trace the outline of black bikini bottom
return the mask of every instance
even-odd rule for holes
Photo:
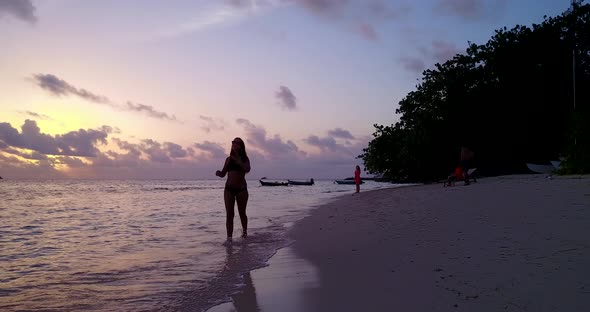
[[[225,190],[230,192],[231,195],[235,197],[236,196],[242,192],[245,191],[247,191],[247,187],[236,188],[236,187],[225,186]]]

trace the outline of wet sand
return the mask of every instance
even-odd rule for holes
[[[590,306],[590,185],[590,177],[548,177],[544,175],[517,175],[482,179],[468,186],[444,187],[438,184],[379,190],[344,196],[319,208],[292,227],[291,236],[296,240],[293,245],[278,252],[270,261],[268,267],[252,271],[250,298],[255,298],[257,305],[243,305],[238,300],[209,310],[218,311],[587,311]]]

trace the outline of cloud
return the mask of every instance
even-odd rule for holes
[[[435,7],[435,12],[442,12],[470,20],[472,20],[496,16],[503,13],[507,2],[506,0],[440,0]]]
[[[322,138],[316,135],[311,135],[304,139],[304,142],[310,145],[314,146],[318,148],[323,152],[334,152],[343,153],[347,155],[353,155],[353,152],[343,145],[336,142],[335,138],[329,137],[324,137]]]
[[[166,150],[168,154],[171,158],[183,158],[187,156],[188,155],[187,151],[182,148],[183,147],[175,143],[169,142],[165,142],[164,145],[164,150]]]
[[[351,139],[352,140],[356,138],[347,130],[346,130],[339,128],[334,128],[336,129],[328,130],[328,134],[332,137],[336,138],[349,139]]]
[[[106,137],[116,131],[114,127],[103,126],[95,130],[80,130],[54,136],[43,134],[34,121],[26,121],[20,132],[8,123],[0,123],[0,166],[4,177],[32,177],[30,178],[68,176],[81,178],[168,179],[201,178],[214,177],[214,172],[223,164],[223,160],[229,150],[229,141],[227,145],[207,141],[199,142],[187,148],[172,142],[160,142],[150,139],[146,139],[133,143],[117,138]],[[316,153],[308,153],[301,151],[293,141],[282,138],[277,135],[268,135],[264,128],[245,119],[241,119],[236,122],[244,129],[242,136],[247,143],[248,152],[253,166],[252,175],[256,177],[262,176],[292,178],[330,178],[351,176],[355,164],[361,164],[355,158],[370,141],[370,137],[353,138],[349,131],[339,128],[328,130],[329,137],[311,135],[304,141],[318,148]],[[118,147],[111,150],[105,150],[112,144],[103,144],[108,139]],[[47,154],[56,150],[63,149],[60,154]],[[60,171],[65,166],[68,171]]]
[[[107,125],[103,125],[97,130],[104,132],[108,134],[114,133],[116,134],[120,134],[121,132],[121,130],[117,127],[112,127]]]
[[[196,143],[195,142],[194,147],[202,151],[206,152],[214,159],[222,159],[226,157],[228,155],[226,151],[220,144],[211,142],[209,141],[205,141],[202,143]]]
[[[91,102],[102,104],[112,104],[108,98],[104,96],[94,94],[91,92],[84,89],[79,89],[71,85],[65,81],[52,74],[37,74],[32,77],[38,86],[55,96],[60,96],[75,95],[80,97]]]
[[[81,159],[73,157],[63,156],[62,157],[58,157],[57,159],[59,162],[59,163],[67,165],[70,168],[81,168],[86,166],[88,165],[81,160]]]
[[[168,115],[168,114],[164,112],[160,112],[154,109],[152,106],[148,105],[140,104],[136,104],[129,102],[126,103],[126,109],[124,110],[142,113],[144,113],[149,116],[158,119],[168,120],[173,121],[177,121],[176,117],[173,115]]]
[[[387,1],[379,0],[365,0],[361,1],[339,0],[226,0],[225,3],[239,12],[256,12],[262,9],[277,8],[284,5],[293,5],[300,8],[316,17],[330,22],[334,24],[339,24],[349,31],[360,35],[365,39],[372,41],[378,40],[379,36],[375,28],[375,24],[393,20],[401,17],[407,15],[409,7],[402,4],[396,4],[394,9]]]
[[[430,47],[422,47],[418,48],[418,51],[421,56],[407,56],[400,58],[400,62],[407,71],[414,73],[422,73],[426,68],[426,61],[432,60],[438,63],[443,63],[454,57],[457,54],[461,53],[461,50],[453,43],[440,40],[435,40],[431,42]]]
[[[254,0],[227,0],[223,2],[217,0],[214,5],[201,9],[198,14],[186,20],[168,27],[155,33],[151,39],[173,38],[187,35],[208,29],[238,22],[249,15],[257,14],[271,8],[280,6],[278,1]]]
[[[46,120],[51,120],[52,118],[47,115],[41,114],[35,112],[29,111],[17,111],[21,114],[27,115],[33,117],[37,119]]]
[[[148,160],[157,163],[172,163],[173,159],[182,158],[187,157],[189,153],[181,146],[175,143],[169,142],[160,143],[151,139],[143,139],[140,144],[134,144],[115,138],[112,140],[117,144],[119,148],[128,152],[127,160],[131,159],[133,164],[135,164],[140,161],[142,155],[145,155]],[[106,154],[118,159],[119,154],[112,152]],[[108,163],[108,159],[102,159],[103,162]]]
[[[47,156],[36,151],[23,151],[5,146],[4,148],[0,147],[5,152],[12,155],[16,155],[21,157],[25,159],[34,160],[47,160],[48,158]]]
[[[408,56],[400,58],[400,62],[404,68],[408,71],[415,73],[421,73],[426,67],[424,60],[421,59],[417,57],[411,57]]]
[[[229,6],[241,9],[249,9],[261,7],[269,6],[272,4],[267,0],[226,0],[225,3],[227,3]]]
[[[267,133],[265,129],[259,126],[254,125],[249,121],[245,119],[237,119],[236,121],[239,125],[243,126],[246,133],[246,142],[250,144],[253,147],[258,149],[263,152],[266,157],[272,158],[276,158],[284,156],[295,157],[305,155],[305,152],[299,150],[295,143],[290,140],[284,141],[278,134],[273,137],[267,138]]]
[[[296,110],[297,108],[297,99],[290,89],[288,87],[284,86],[280,86],[279,90],[275,93],[275,97],[279,99],[280,101],[279,105],[284,109],[289,110]]]
[[[15,17],[31,23],[37,23],[37,18],[35,15],[35,7],[30,0],[0,0],[0,17],[5,14],[14,16]]]
[[[178,121],[175,116],[156,110],[153,106],[141,104],[136,104],[129,101],[124,105],[118,105],[105,96],[96,94],[85,89],[75,87],[64,80],[52,74],[37,74],[33,76],[33,81],[37,85],[51,94],[57,97],[74,95],[90,102],[107,105],[115,109],[122,111],[133,112],[143,114],[156,119],[174,121]]]
[[[370,41],[376,41],[380,38],[375,28],[375,24],[391,21],[406,16],[410,9],[408,6],[401,4],[396,4],[395,8],[385,1],[379,0],[360,1],[338,0],[285,0],[288,2],[294,3],[316,16],[335,23],[342,23],[349,29]]]
[[[113,138],[112,140],[119,148],[128,152],[128,154],[139,156],[141,155],[140,146],[135,144],[132,144],[126,141],[117,138]]]
[[[453,43],[443,41],[439,40],[432,41],[432,54],[435,60],[440,63],[443,63],[450,59],[457,54],[461,53],[461,50]]]
[[[364,22],[358,25],[358,29],[360,33],[365,39],[370,40],[378,40],[378,35],[372,25]]]
[[[317,14],[332,15],[341,13],[345,8],[349,2],[346,0],[295,0],[296,4],[297,3],[306,9],[312,12]]]
[[[210,133],[212,130],[216,131],[220,131],[224,130],[224,126],[221,121],[217,122],[211,117],[201,115],[200,114],[199,119],[203,121],[203,125],[201,127],[206,133]]]
[[[148,155],[148,159],[154,162],[171,163],[171,158],[165,149],[161,148],[161,144],[151,139],[146,139],[142,141],[141,147],[142,151]]]
[[[35,121],[27,119],[21,128],[20,133],[8,123],[0,123],[0,140],[12,147],[26,149],[38,152],[47,155],[58,155],[73,156],[92,157],[96,155],[98,151],[97,144],[106,144],[107,133],[103,131],[89,129],[87,130],[81,129],[77,131],[72,131],[62,135],[52,136],[41,132]]]

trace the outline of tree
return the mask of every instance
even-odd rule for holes
[[[566,168],[587,168],[590,161],[589,138],[588,89],[576,88],[577,107],[573,111],[572,73],[572,47],[576,52],[576,85],[588,85],[590,74],[590,5],[579,5],[574,9],[557,17],[545,18],[543,23],[529,27],[518,25],[509,30],[505,27],[496,31],[487,43],[479,45],[470,42],[464,54],[458,54],[448,61],[423,72],[421,83],[400,102],[396,114],[400,114],[400,121],[390,126],[375,125],[374,137],[361,156],[369,173],[383,173],[400,181],[425,181],[436,180],[446,176],[458,162],[460,145],[466,145],[475,151],[475,160],[480,174],[493,175],[526,172],[525,162],[535,162],[566,157]]]

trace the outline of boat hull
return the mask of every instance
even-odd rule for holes
[[[314,182],[312,181],[300,181],[288,180],[288,184],[291,185],[305,185],[309,186],[314,185]]]
[[[286,182],[277,182],[265,181],[259,180],[259,181],[261,184],[261,186],[288,186],[288,183]]]
[[[553,165],[537,164],[530,163],[526,163],[527,166],[529,170],[535,173],[547,174],[551,174],[556,169]]]

